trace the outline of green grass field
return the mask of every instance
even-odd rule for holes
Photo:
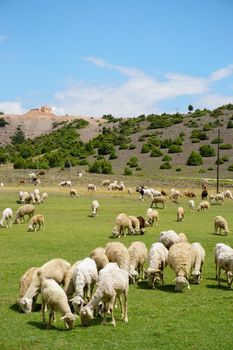
[[[215,268],[213,260],[213,249],[216,243],[221,242],[233,246],[233,201],[225,200],[223,205],[213,206],[207,211],[190,213],[188,209],[188,199],[181,198],[181,205],[187,210],[184,222],[176,222],[177,205],[168,200],[167,209],[160,209],[160,220],[158,226],[147,228],[145,236],[127,236],[119,239],[128,247],[132,241],[141,240],[150,248],[151,244],[158,241],[159,233],[163,230],[172,229],[186,234],[190,242],[200,242],[206,250],[206,258],[203,269],[203,279],[200,285],[191,285],[191,289],[180,293],[174,293],[174,273],[168,266],[165,270],[164,275],[165,284],[154,290],[148,289],[146,280],[134,285],[130,285],[129,296],[129,324],[124,324],[120,319],[119,308],[115,312],[117,327],[101,326],[101,319],[95,318],[90,327],[81,327],[78,318],[74,329],[70,331],[64,330],[63,321],[58,320],[50,331],[43,327],[39,306],[37,311],[27,314],[20,313],[15,302],[18,296],[18,283],[21,276],[29,267],[41,265],[53,258],[64,258],[71,263],[89,256],[90,252],[98,246],[105,246],[107,242],[114,240],[110,237],[116,215],[122,212],[129,214],[145,216],[146,211],[150,204],[147,200],[143,202],[138,200],[138,194],[112,193],[105,191],[89,194],[84,188],[79,191],[80,195],[78,199],[69,199],[69,189],[50,187],[42,189],[47,191],[49,195],[47,202],[36,207],[36,212],[45,215],[45,231],[27,232],[27,224],[12,225],[11,229],[0,228],[0,244],[1,248],[0,259],[0,322],[1,326],[0,349],[22,350],[62,349],[80,349],[84,350],[101,349],[168,349],[211,350],[218,349],[231,350],[233,346],[232,334],[233,308],[233,290],[228,290],[224,273],[221,287],[215,279]],[[15,202],[18,198],[18,188],[4,186],[0,193],[0,211],[10,206],[15,212],[19,205]],[[214,235],[213,220],[216,215],[222,215],[227,219],[231,233],[227,236]],[[90,217],[90,204],[93,199],[97,199],[100,204],[99,216],[95,218]],[[196,207],[200,200],[200,196],[196,201]],[[32,191],[32,187],[28,186],[27,190]]]

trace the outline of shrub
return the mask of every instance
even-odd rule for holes
[[[104,159],[100,160],[96,160],[93,164],[89,165],[88,171],[92,173],[107,174],[112,174],[112,166],[110,162]]]
[[[111,152],[109,156],[109,160],[117,159],[119,157],[117,156],[115,151],[114,151],[112,152]]]
[[[129,147],[128,144],[124,143],[121,143],[119,147],[119,150],[129,149],[127,148]]]
[[[193,150],[188,158],[187,162],[186,164],[190,166],[197,166],[202,164],[203,162],[201,155],[197,152],[194,151]]]
[[[209,145],[204,145],[199,148],[199,153],[200,151],[201,156],[206,157],[212,157],[216,155],[214,148]]]
[[[233,120],[229,120],[227,126],[227,128],[233,128]]]
[[[205,132],[201,131],[197,129],[196,129],[192,131],[190,138],[192,139],[207,140],[208,140],[208,138]]]
[[[136,166],[136,171],[141,171],[142,169],[139,165],[137,168]]]
[[[141,151],[141,153],[149,153],[151,149],[151,146],[148,144],[143,144]]]
[[[227,170],[229,171],[233,171],[233,164],[231,164],[228,168]]]
[[[9,124],[4,118],[0,117],[0,127],[5,127],[5,125]]]
[[[134,156],[135,157],[131,157],[127,163],[127,165],[128,165],[132,168],[133,167],[137,167],[138,166],[137,162],[138,164],[138,158]]]
[[[87,159],[82,159],[79,161],[79,165],[88,165],[88,163]]]
[[[161,150],[156,147],[154,147],[151,152],[150,155],[150,157],[160,157],[164,154],[160,151]]]
[[[229,161],[229,157],[227,156],[223,156],[222,158],[223,162],[225,162]]]
[[[168,150],[168,153],[181,153],[183,151],[180,145],[178,145],[174,144],[173,146],[172,144]]]
[[[218,138],[214,138],[211,142],[213,144],[218,144],[218,142],[220,143],[224,142],[223,141],[223,139],[221,138],[219,138],[219,141],[218,140]]]
[[[213,171],[215,169],[212,167],[208,167],[207,170],[209,171]]]
[[[206,173],[206,170],[204,168],[200,168],[198,172],[201,173]]]
[[[176,168],[176,172],[178,172],[182,171],[182,168],[178,167],[180,168]]]
[[[134,144],[130,144],[129,146],[129,150],[135,149],[136,147],[136,145]]]
[[[192,139],[192,141],[190,142],[195,143],[199,143],[201,141],[198,139]]]
[[[218,147],[222,150],[232,149],[232,145],[230,144],[222,144]]]
[[[123,175],[129,176],[133,174],[131,168],[130,170],[127,166],[125,169],[124,167],[124,171]]]
[[[106,142],[102,143],[99,145],[98,152],[99,155],[106,155],[111,153],[114,149],[113,145],[109,144],[111,143],[104,143]]]
[[[171,161],[172,159],[172,157],[168,155],[165,155],[162,159],[162,161]]]
[[[171,169],[172,166],[171,165],[169,162],[164,162],[164,163],[160,165],[160,169]]]

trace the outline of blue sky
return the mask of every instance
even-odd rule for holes
[[[190,103],[196,108],[213,108],[233,101],[233,47],[232,43],[233,33],[233,0],[70,0],[0,0],[0,110],[5,113],[20,114],[32,108],[47,104],[53,106],[55,114],[67,114],[85,116],[100,117],[104,114],[111,114],[115,116],[131,117],[143,114],[170,112],[186,112]]]

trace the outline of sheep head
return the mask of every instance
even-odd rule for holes
[[[153,268],[149,268],[146,270],[146,274],[148,278],[148,285],[153,288],[155,287],[155,284],[157,284],[161,282],[162,278],[162,271],[158,269],[159,270],[151,269]]]
[[[68,329],[72,329],[74,325],[74,322],[77,317],[78,316],[76,316],[70,312],[68,313],[62,317],[61,316],[61,320],[63,320],[66,328]]]
[[[84,326],[89,326],[91,319],[93,319],[93,312],[88,306],[84,306],[86,307],[83,307],[80,313],[81,324]]]
[[[196,284],[199,284],[201,279],[201,275],[200,271],[193,271],[192,274],[193,278],[193,282]]]
[[[32,309],[32,299],[30,299],[25,297],[21,299],[19,303],[20,307],[24,313],[31,313]]]
[[[78,296],[80,295],[76,296],[72,299],[71,300],[72,304],[74,308],[74,310],[76,314],[80,314],[81,308],[84,307],[82,306],[86,304],[85,300],[80,296]]]
[[[182,292],[184,289],[186,285],[188,288],[189,290],[190,288],[189,284],[187,280],[184,276],[177,276],[175,280],[176,284],[175,287],[175,291],[180,292]]]

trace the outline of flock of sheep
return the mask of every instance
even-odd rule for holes
[[[140,241],[134,241],[128,248],[122,243],[118,241],[110,242],[104,247],[97,247],[84,259],[76,262],[72,265],[64,259],[53,259],[38,267],[32,267],[24,273],[20,280],[18,304],[21,311],[29,313],[33,310],[38,294],[41,294],[42,321],[46,324],[46,311],[49,310],[49,318],[46,326],[50,328],[55,319],[55,312],[59,312],[67,330],[73,328],[79,314],[81,325],[88,326],[93,318],[101,315],[103,319],[103,324],[107,323],[107,315],[111,316],[111,324],[115,326],[114,310],[117,302],[119,303],[123,321],[128,323],[128,302],[129,284],[146,279],[150,288],[155,288],[159,283],[164,284],[164,271],[168,265],[175,273],[175,291],[183,291],[186,286],[190,288],[190,280],[198,285],[201,281],[203,264],[205,259],[205,250],[199,242],[190,243],[184,233],[177,233],[171,229],[160,233],[158,242],[154,242],[149,249]],[[118,238],[125,235],[144,234],[147,226],[159,225],[159,211],[153,208],[154,204],[158,209],[158,204],[162,204],[162,209],[166,208],[166,198],[167,194],[163,191],[155,191],[149,188],[140,187],[135,190],[140,193],[139,199],[143,200],[147,197],[151,199],[150,206],[147,210],[145,217],[141,216],[128,215],[124,213],[117,215],[112,232],[112,238]],[[29,220],[28,231],[35,231],[44,227],[44,216],[40,214],[35,214],[35,205],[45,201],[48,197],[47,193],[40,194],[37,188],[31,194],[20,190],[19,201],[23,205],[17,209],[13,222],[13,213],[10,207],[3,211],[0,227],[10,227],[12,222],[20,224],[27,214]],[[214,249],[214,259],[216,267],[216,277],[220,283],[220,276],[222,268],[226,273],[228,286],[231,286],[233,279],[233,249],[222,243],[217,243]],[[221,216],[217,216],[214,221],[215,232],[223,230],[226,235],[229,231],[227,221]],[[225,198],[233,199],[230,190],[210,197],[210,204],[222,203]],[[107,187],[109,191],[126,191],[123,181],[119,185],[115,182],[110,183],[106,180],[101,185]],[[172,202],[179,203],[181,196],[180,190],[172,189],[169,197]],[[70,187],[69,196],[79,198],[77,190],[71,187],[71,182],[63,181],[58,185]],[[195,210],[194,193],[186,191],[184,195],[189,198],[189,211]],[[98,216],[99,203],[96,199],[91,202],[91,216]],[[184,207],[177,207],[177,221],[183,221],[185,216]],[[198,206],[198,211],[209,209],[209,203],[205,198]],[[96,192],[96,186],[89,183],[86,190]],[[119,188],[114,188],[115,184]],[[131,189],[128,194],[132,193]]]

